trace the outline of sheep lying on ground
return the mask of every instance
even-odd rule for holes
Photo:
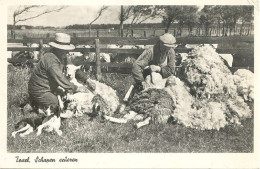
[[[134,120],[139,121],[136,125],[137,128],[139,128],[150,123],[150,121],[157,123],[167,123],[172,116],[173,116],[174,106],[172,97],[169,94],[166,89],[172,85],[171,79],[166,80],[162,78],[160,74],[154,72],[147,76],[143,84],[144,90],[139,93],[134,95],[130,102],[128,108],[127,106],[126,111],[130,111],[122,118],[117,118],[105,115],[103,117],[107,120],[117,123],[126,123],[130,120]]]
[[[69,94],[66,98],[67,102],[67,106],[65,114],[61,114],[62,117],[71,118],[69,117],[76,116],[80,116],[84,114],[85,113],[89,114],[93,113],[93,107],[95,111],[96,107],[97,108],[101,109],[103,113],[107,115],[111,115],[116,111],[118,106],[119,106],[119,99],[115,90],[105,84],[99,82],[95,80],[89,79],[89,82],[94,83],[96,87],[95,91],[94,92],[90,90],[87,92],[83,93],[81,92],[73,94]],[[68,65],[67,68],[67,75],[70,75],[71,83],[72,81],[75,85],[79,86],[83,85],[76,80],[75,75],[76,71],[80,68],[73,65]]]

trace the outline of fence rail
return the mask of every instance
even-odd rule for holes
[[[128,54],[133,55],[137,55],[141,54],[144,50],[145,49],[122,49],[104,48],[99,48],[100,50],[100,52],[109,53]],[[215,51],[221,54],[226,53],[234,54],[239,53],[246,53],[250,55],[254,53],[254,51],[255,50],[246,48],[242,49],[235,49],[223,48],[219,48]],[[7,51],[39,51],[39,48],[37,47],[9,47],[8,46]],[[77,49],[73,50],[75,52],[95,52],[95,48],[75,48]],[[191,51],[193,49],[191,48],[177,48],[175,49],[174,49],[176,53],[187,53]],[[47,47],[42,49],[44,50],[42,51],[47,51],[51,48]]]
[[[107,48],[106,44],[136,45],[154,45],[158,41],[158,37],[156,38],[137,38],[105,37],[95,38],[89,37],[85,38],[81,37],[72,37],[72,43],[76,44],[93,45],[93,48],[85,48],[81,47],[74,50],[76,52],[95,52],[97,57],[96,58],[96,62],[79,62],[73,64],[82,65],[96,66],[96,76],[98,80],[101,78],[101,67],[122,68],[129,69],[133,66],[129,63],[100,63],[100,52],[109,53],[124,54],[135,55],[136,57],[142,53],[144,49],[120,49]],[[242,42],[249,43],[254,43],[254,37],[239,37],[235,38],[231,37],[214,37],[216,38],[208,37],[191,37],[193,38],[186,37],[177,38],[177,44],[203,44],[214,44]],[[40,43],[39,47],[29,47],[25,46],[19,47],[7,47],[7,51],[39,51],[40,55],[45,51],[49,50],[49,47],[43,47],[43,45],[54,40],[53,38],[46,38],[42,39],[36,38],[29,38],[25,37],[22,39],[8,39],[7,43],[22,43],[25,45],[28,43]],[[248,57],[254,57],[254,48],[230,48],[217,48],[216,51],[221,54],[222,53],[229,53],[234,55],[238,54],[242,54]],[[188,53],[193,49],[189,48],[179,47],[181,48],[175,48],[175,53]],[[254,71],[254,67],[233,67],[230,71],[234,71],[239,68],[245,68]],[[11,63],[16,63],[26,61],[24,60],[12,59],[7,60]],[[27,60],[33,63],[35,60]],[[131,73],[129,71],[125,73]],[[177,71],[179,68],[177,66]]]
[[[239,42],[254,43],[254,38],[253,36],[243,37],[237,36],[233,36],[235,37],[177,37],[176,39],[176,43],[179,44],[211,44],[230,43],[235,43]],[[133,45],[151,45],[155,44],[158,40],[158,37],[148,38],[137,38],[117,37],[99,37],[100,44],[112,44]],[[8,39],[7,42],[10,43],[39,43],[40,39],[42,40],[44,44],[54,41],[54,38],[30,38],[24,36],[23,39]],[[94,45],[95,39],[97,39],[97,37],[74,37],[72,38],[71,39],[73,44],[78,45],[76,44]]]

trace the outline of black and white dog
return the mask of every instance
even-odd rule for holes
[[[42,117],[31,118],[27,118],[20,121],[15,125],[15,130],[17,131],[12,132],[12,135],[15,139],[16,134],[20,132],[20,136],[23,137],[31,133],[35,130],[37,130],[37,136],[38,136],[42,133],[42,129],[45,128],[46,131],[49,132],[54,131],[60,136],[62,135],[62,131],[59,129],[61,125],[61,118],[60,116],[62,109],[63,111],[64,105],[60,95],[58,95],[59,106],[58,106],[55,108],[53,108],[49,107],[46,111],[47,116],[43,115],[40,116]]]
[[[61,111],[59,107],[58,107],[53,110],[50,110],[54,112],[55,113],[49,116],[44,116],[33,118],[27,118],[20,121],[15,125],[15,130],[17,131],[12,132],[12,135],[15,139],[16,134],[20,132],[20,136],[23,137],[31,133],[36,130],[37,130],[37,136],[39,136],[42,132],[43,127],[48,132],[54,131],[60,136],[62,135],[62,131],[59,129],[61,125],[60,113]]]

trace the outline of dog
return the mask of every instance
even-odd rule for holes
[[[20,137],[23,137],[31,133],[35,130],[36,130],[38,126],[40,126],[45,118],[45,116],[41,116],[43,117],[31,118],[27,118],[22,120],[15,125],[15,130],[17,131],[12,132],[12,137],[14,137],[15,138],[17,133],[20,133]]]
[[[46,110],[47,114],[51,114],[50,115],[34,118],[27,118],[22,120],[15,125],[15,130],[17,131],[12,132],[12,135],[15,139],[16,134],[19,133],[20,133],[20,137],[23,137],[31,133],[35,130],[37,130],[37,136],[38,136],[42,133],[42,129],[44,129],[44,127],[47,132],[55,131],[60,137],[62,135],[62,131],[59,129],[61,125],[61,119],[60,114],[64,107],[64,105],[60,96],[59,94],[58,96],[59,106],[55,107],[57,108],[51,109],[50,107]],[[49,112],[53,112],[53,114],[52,114]]]
[[[60,114],[61,110],[60,107],[57,107],[56,109],[55,107],[54,114],[50,116],[48,116],[43,120],[42,124],[37,127],[37,136],[38,136],[42,133],[42,129],[45,128],[46,128],[46,131],[49,132],[54,131],[60,136],[62,135],[62,131],[59,129],[61,125],[61,119]]]
[[[37,136],[38,136],[42,133],[42,129],[46,127],[46,131],[49,132],[54,131],[60,136],[62,135],[62,131],[59,129],[61,125],[60,112],[60,108],[58,107],[54,109],[56,110],[51,110],[55,113],[49,116],[44,116],[33,118],[27,118],[20,121],[15,125],[15,130],[17,131],[12,132],[12,137],[16,138],[15,137],[17,133],[20,133],[20,137],[23,137],[31,133],[36,130],[37,130]]]

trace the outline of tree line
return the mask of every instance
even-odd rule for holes
[[[65,29],[89,29],[89,35],[92,29],[119,29],[121,36],[124,36],[123,30],[127,28],[126,37],[129,33],[129,30],[136,28],[164,28],[166,33],[171,28],[175,28],[180,36],[184,28],[188,28],[189,34],[192,34],[194,29],[200,33],[207,36],[211,35],[213,28],[216,32],[217,36],[223,36],[234,35],[238,28],[241,36],[245,27],[249,30],[253,29],[254,11],[254,6],[242,5],[231,6],[223,5],[206,5],[201,9],[195,5],[135,5],[125,6],[121,5],[118,17],[119,24],[94,24],[94,22],[98,20],[110,6],[102,6],[98,11],[95,18],[88,23],[81,25],[78,24],[66,26]],[[37,6],[21,6],[13,13],[13,25],[7,28],[11,28],[13,33],[18,27],[17,23],[20,22],[36,18],[48,13],[54,12],[58,12],[69,6],[63,6],[50,9],[45,6]],[[22,18],[25,13],[32,13],[33,9],[40,12],[34,14],[29,17]],[[161,23],[143,23],[146,21],[156,19],[162,20]],[[128,24],[125,24],[126,20]],[[32,28],[28,26],[27,28]]]
[[[163,6],[121,6],[121,11],[119,15],[120,25],[120,29],[124,30],[123,29],[123,22],[127,20],[131,21],[130,27],[134,24],[139,24],[149,19],[160,18],[162,19],[162,23],[165,28],[165,32],[168,32],[170,27],[174,24],[177,24],[177,29],[180,35],[181,35],[183,27],[187,27],[190,33],[192,33],[193,29],[196,28],[200,30],[204,29],[204,33],[206,36],[209,35],[212,28],[217,28],[217,34],[220,35],[220,34],[224,36],[235,34],[236,26],[239,21],[240,23],[240,35],[242,35],[243,29],[247,22],[251,26],[252,26],[254,18],[253,14],[254,10],[254,6],[239,5],[235,6],[219,5],[205,5],[200,11],[198,6],[194,5],[175,5],[167,6]]]

